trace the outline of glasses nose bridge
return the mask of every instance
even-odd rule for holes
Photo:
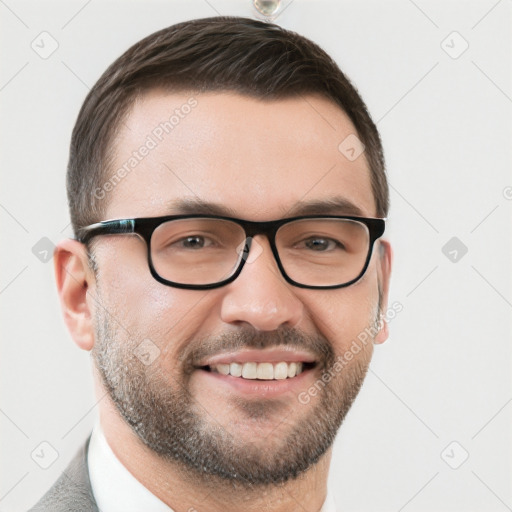
[[[246,221],[240,222],[240,224],[244,230],[246,239],[249,238],[253,239],[257,235],[261,235],[265,236],[269,243],[274,255],[276,251],[275,239],[277,231],[285,221],[279,220],[277,221],[262,221],[264,222]]]
[[[278,253],[276,242],[276,236],[277,232],[281,226],[289,221],[286,219],[271,221],[243,221],[239,220],[238,223],[243,229],[245,233],[244,254],[240,263],[239,272],[236,273],[237,277],[247,262],[251,263],[257,258],[263,249],[258,249],[253,242],[255,242],[254,237],[258,235],[263,235],[267,240],[269,244],[272,257],[280,275],[287,281],[287,278]]]

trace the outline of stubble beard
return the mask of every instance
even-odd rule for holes
[[[272,442],[255,443],[247,442],[221,426],[189,392],[190,362],[200,355],[224,348],[260,348],[288,345],[309,349],[320,358],[315,369],[318,379],[334,365],[337,357],[330,343],[323,337],[310,337],[294,329],[269,332],[243,331],[213,340],[192,340],[185,346],[192,347],[179,357],[181,371],[171,376],[163,372],[157,360],[146,367],[135,355],[135,349],[146,336],[133,334],[130,338],[110,320],[108,314],[101,309],[96,320],[96,341],[92,353],[93,360],[111,400],[122,417],[145,445],[164,460],[179,466],[180,471],[195,481],[225,483],[249,489],[262,486],[279,485],[297,477],[312,467],[331,446],[343,421],[363,383],[371,356],[371,350],[364,351],[318,391],[318,400],[305,406],[297,400],[291,407],[308,409],[282,439],[271,438]],[[266,407],[262,402],[244,404],[241,400],[240,415],[254,416],[256,410],[265,415]]]

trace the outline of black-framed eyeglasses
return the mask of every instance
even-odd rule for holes
[[[84,244],[99,235],[134,234],[142,238],[147,244],[149,269],[154,278],[165,285],[186,289],[210,289],[223,286],[235,280],[247,262],[251,263],[262,249],[253,238],[258,234],[266,235],[280,271],[287,282],[295,286],[311,289],[332,289],[348,286],[359,280],[367,270],[375,241],[384,234],[386,219],[323,215],[293,217],[272,221],[258,222],[213,215],[194,214],[144,218],[107,220],[82,228],[77,239]]]

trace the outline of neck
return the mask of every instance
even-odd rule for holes
[[[176,512],[207,510],[211,512],[237,512],[241,509],[248,511],[265,510],[269,512],[287,511],[302,508],[306,510],[317,511],[321,509],[326,497],[328,472],[332,449],[328,450],[314,466],[297,478],[279,485],[249,487],[238,482],[225,480],[218,478],[196,478],[177,464],[164,459],[146,446],[120,416],[107,395],[100,403],[100,422],[107,441],[114,454],[132,475],[153,494]]]

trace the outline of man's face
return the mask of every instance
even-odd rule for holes
[[[91,290],[97,338],[93,352],[102,380],[119,412],[147,446],[163,457],[179,462],[184,469],[257,484],[285,481],[307,469],[326,452],[361,385],[372,353],[372,339],[336,372],[333,366],[362,332],[378,319],[379,287],[386,278],[376,250],[365,276],[349,287],[329,290],[304,289],[288,284],[281,275],[266,238],[256,235],[249,259],[235,282],[212,290],[185,290],[160,284],[150,275],[145,242],[135,236],[114,236],[96,238],[94,251],[98,269],[96,288]],[[173,130],[155,137],[155,129],[191,98],[186,94],[151,92],[135,103],[116,140],[113,170],[120,168],[151,138],[158,142],[104,199],[108,204],[106,218],[146,217],[182,213],[172,206],[182,199],[214,203],[225,208],[230,216],[255,221],[274,220],[289,216],[291,211],[307,202],[344,198],[358,208],[363,216],[376,216],[369,172],[364,155],[351,162],[338,149],[339,143],[356,130],[345,114],[332,102],[313,96],[268,102],[229,93],[196,94],[197,105],[183,110]],[[217,373],[214,364],[219,363],[303,363],[303,373],[286,379],[264,380]],[[298,398],[316,383],[316,393],[309,394],[309,402]],[[348,210],[330,211],[320,210],[310,213],[351,214]],[[326,383],[317,384],[330,369],[333,377]]]

